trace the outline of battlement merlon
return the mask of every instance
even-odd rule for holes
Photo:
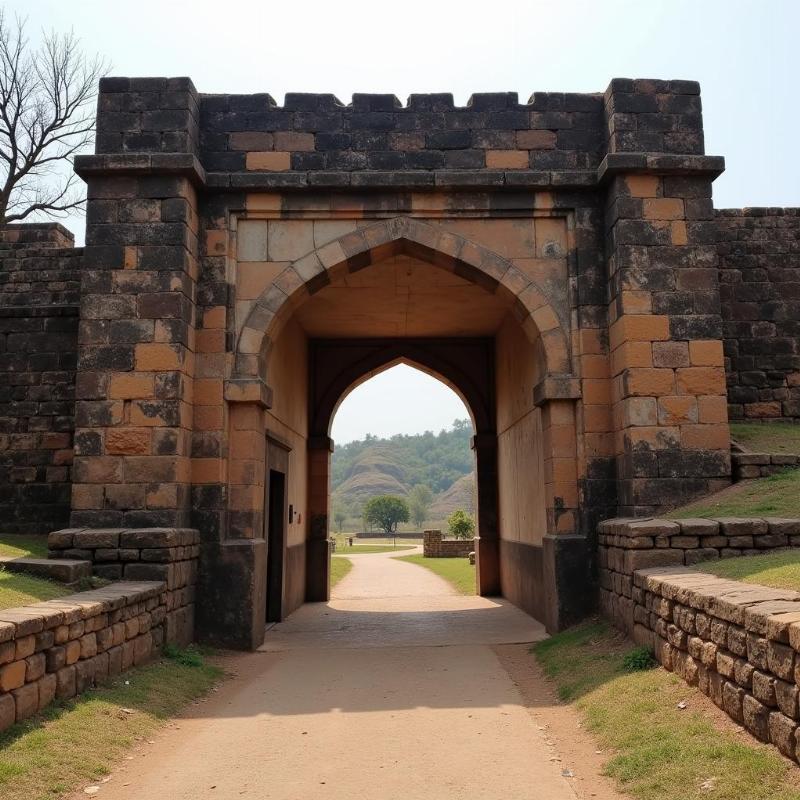
[[[455,106],[452,94],[410,94],[405,106],[392,94],[355,94],[346,106],[333,94],[287,93],[282,107],[268,94],[200,95],[189,78],[103,78],[99,85],[96,155],[76,158],[76,172],[83,177],[105,174],[183,174],[199,185],[219,191],[371,188],[412,189],[481,189],[592,188],[620,171],[716,176],[724,170],[724,159],[705,155],[699,84],[694,81],[613,79],[604,94],[535,93],[523,104],[516,93],[473,93],[466,106]]]

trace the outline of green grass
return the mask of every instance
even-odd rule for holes
[[[695,570],[709,573],[725,578],[777,588],[793,589],[800,592],[800,550],[771,552],[763,555],[745,556],[703,563],[697,566]]]
[[[468,558],[427,558],[420,554],[401,556],[398,560],[409,562],[426,568],[448,581],[460,594],[471,595],[476,593],[476,583],[475,566],[470,565]]]
[[[775,475],[737,484],[716,494],[701,499],[665,515],[672,518],[731,516],[774,516],[793,517],[800,516],[800,469],[788,469]]]
[[[398,545],[396,548],[391,545],[363,545],[355,544],[351,547],[346,544],[337,544],[335,554],[357,554],[395,552],[407,551],[414,548],[412,545]]]
[[[47,536],[20,535],[14,534],[0,534],[0,556],[25,557],[29,557],[46,558],[48,553],[47,542]]]
[[[222,670],[196,657],[184,657],[185,651],[176,651],[175,658],[166,658],[145,667],[128,672],[119,679],[69,702],[54,705],[41,714],[11,728],[0,736],[0,796],[5,800],[53,800],[85,781],[96,781],[105,775],[131,745],[147,736],[192,700],[205,694],[222,675]]]
[[[72,593],[76,590],[58,583],[27,575],[9,572],[0,568],[0,609],[11,608],[63,596]]]
[[[349,573],[353,566],[352,561],[346,558],[336,556],[331,558],[330,577],[330,585],[332,589],[335,586]]]
[[[640,800],[800,800],[797,769],[768,746],[745,743],[733,732],[719,728],[698,708],[699,692],[661,668],[630,671],[623,666],[627,655],[635,650],[634,645],[603,623],[589,621],[535,645],[532,649],[547,674],[555,681],[561,699],[575,704],[601,747],[612,752],[604,771],[618,781],[621,789]],[[689,704],[685,711],[676,707],[683,699]]]
[[[775,453],[800,454],[800,425],[796,424],[775,422],[777,423],[730,423],[731,434],[734,439],[749,451],[763,453]]]

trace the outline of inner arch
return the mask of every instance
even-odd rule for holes
[[[411,435],[428,430],[437,430],[447,427],[456,419],[469,418],[474,431],[474,415],[459,388],[433,370],[406,357],[399,357],[367,373],[358,379],[342,394],[333,411],[329,431],[334,443],[341,443],[363,438],[368,433],[384,437],[398,434]],[[398,397],[402,399],[402,408],[386,410],[383,394],[389,389],[398,391]],[[378,423],[374,414],[364,419],[364,410],[373,407],[381,409],[381,417],[389,415],[394,424]],[[424,429],[415,424],[413,431],[399,421],[400,416],[407,420],[413,417],[424,423]],[[418,409],[416,401],[423,396],[425,406]]]

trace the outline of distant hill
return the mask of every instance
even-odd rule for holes
[[[345,509],[351,519],[358,519],[364,502],[374,495],[389,494],[405,496],[415,484],[427,485],[435,495],[429,519],[439,521],[457,508],[469,509],[473,498],[469,488],[473,481],[473,455],[468,444],[473,432],[469,420],[456,420],[451,427],[436,434],[429,431],[416,435],[396,435],[387,439],[369,435],[364,439],[337,446],[332,457],[332,493],[334,505]]]

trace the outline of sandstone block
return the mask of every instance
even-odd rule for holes
[[[752,687],[752,676],[755,668],[749,662],[742,658],[736,660],[734,668],[734,678],[737,684],[748,689]]]
[[[716,520],[699,518],[677,520],[682,535],[703,537],[710,536],[718,536],[720,528],[719,524]]]
[[[775,690],[777,706],[783,714],[793,719],[798,719],[798,699],[800,692],[796,683],[776,679]]]
[[[670,540],[672,548],[687,549],[692,549],[700,547],[700,541],[699,537],[695,536],[677,535],[679,536],[672,536]]]
[[[773,711],[769,714],[768,725],[769,740],[785,757],[796,759],[795,748],[795,734],[797,730],[797,723],[780,712]]]
[[[753,688],[753,696],[766,706],[777,707],[776,690],[776,679],[767,673],[755,670],[753,674],[753,678],[752,682]]]
[[[35,682],[13,690],[13,694],[16,708],[16,722],[23,721],[37,712],[39,708],[39,701],[38,686]]]
[[[26,683],[30,683],[36,681],[44,675],[46,666],[46,659],[44,653],[37,653],[25,659],[26,663]]]
[[[670,549],[655,549],[649,550],[626,551],[624,557],[624,569],[626,574],[630,574],[636,570],[655,567],[684,565],[684,554],[682,550]]]
[[[747,653],[747,633],[744,628],[734,625],[729,625],[727,633],[727,648],[739,656],[746,657]]]
[[[76,671],[74,665],[61,668],[56,674],[57,683],[56,688],[56,696],[60,699],[67,699],[73,697],[76,693]]]
[[[769,529],[769,533],[774,534],[781,534],[789,536],[794,535],[800,535],[800,519],[796,518],[776,518],[765,518]]]
[[[16,717],[16,712],[14,699],[12,694],[9,693],[0,695],[0,732],[4,731],[14,724]]]
[[[767,650],[767,660],[768,666],[771,672],[778,677],[787,680],[793,679],[795,654],[791,647],[769,640]]]
[[[687,566],[693,565],[707,561],[718,560],[720,557],[719,551],[712,546],[707,547],[700,547],[697,549],[685,551],[685,562]],[[704,544],[711,542],[711,536],[707,539],[701,539],[700,542]]]
[[[746,693],[743,695],[742,706],[743,720],[746,728],[759,739],[766,742],[770,741],[770,729],[769,725],[770,713],[769,708],[750,695]]]
[[[735,674],[735,658],[731,653],[721,650],[717,652],[716,659],[716,670],[722,675],[727,678],[733,679]]]
[[[731,718],[741,723],[744,721],[743,716],[743,701],[746,695],[745,690],[726,680],[722,686],[722,707]],[[720,676],[721,681],[725,679]]]
[[[756,667],[763,670],[768,670],[767,653],[767,640],[752,633],[748,633],[747,638],[747,646],[748,660]]]
[[[95,684],[95,678],[96,665],[94,657],[88,659],[79,661],[75,665],[76,690],[79,695]]]
[[[10,692],[24,685],[27,666],[26,661],[22,660],[10,663],[0,668],[0,692]]]
[[[38,710],[40,711],[50,704],[55,699],[57,687],[57,678],[55,674],[45,674],[38,682],[38,700],[39,698]]]
[[[768,526],[766,520],[759,518],[749,518],[721,517],[716,520],[720,523],[721,531],[724,535],[733,536],[750,536],[768,533]]]

